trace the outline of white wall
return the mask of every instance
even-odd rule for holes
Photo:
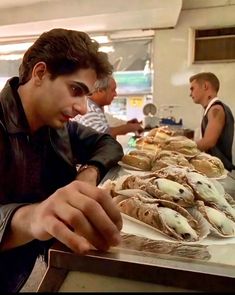
[[[215,73],[218,77],[221,83],[219,94],[223,101],[229,105],[235,116],[235,62],[225,63],[188,64],[189,44],[189,27],[201,28],[208,27],[235,26],[235,5],[231,6],[202,9],[183,10],[179,17],[178,23],[174,29],[162,30],[156,30],[154,45],[155,50],[154,57],[155,78],[154,83],[154,101],[157,106],[168,104],[177,104],[183,106],[177,109],[177,116],[182,116],[184,125],[189,128],[196,128],[199,124],[202,113],[202,109],[200,105],[195,105],[189,95],[189,85],[188,78],[192,75],[202,71],[210,71]]]

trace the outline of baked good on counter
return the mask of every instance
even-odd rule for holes
[[[225,170],[224,166],[222,162],[219,158],[209,155],[211,154],[203,153],[201,151],[201,153],[194,157],[189,160],[192,165],[193,165],[195,169],[209,177],[218,177],[222,176],[225,172]]]
[[[152,150],[140,150],[136,149],[138,150],[132,150],[128,153],[131,155],[144,156],[148,157],[152,160],[157,153],[156,151]]]
[[[200,153],[200,152],[197,148],[196,142],[187,138],[188,137],[182,136],[173,136],[175,137],[171,137],[163,142],[158,144],[159,147],[164,150],[168,150],[175,151],[181,153],[187,157],[193,157]]]
[[[161,170],[168,169],[168,171],[158,171],[143,175],[129,175],[122,179],[117,179],[113,187],[113,200],[122,213],[130,216],[138,221],[153,227],[170,238],[187,241],[198,241],[207,237],[209,233],[220,238],[235,237],[235,214],[234,201],[230,195],[228,199],[227,193],[221,191],[215,180],[211,180],[206,176],[189,168],[177,167],[177,171],[173,171],[169,165],[168,167]],[[192,218],[197,222],[193,225],[190,221]],[[191,215],[183,214],[187,212]],[[183,215],[186,219],[182,218]],[[192,230],[189,226],[192,226]]]
[[[193,168],[192,164],[190,164],[188,160],[181,154],[173,151],[163,150],[162,150],[155,155],[152,161],[152,169],[150,170],[154,171],[158,170],[164,167],[166,167],[170,165],[179,166],[184,166],[188,167]]]
[[[122,157],[122,161],[123,163],[142,170],[147,171],[151,170],[151,160],[148,156],[144,155],[139,155],[127,154]]]
[[[200,238],[200,229],[197,221],[187,210],[173,202],[158,199],[148,198],[142,197],[141,193],[133,197],[127,197],[119,202],[116,202],[118,207],[121,212],[150,226],[154,228],[160,232],[175,240],[184,241],[198,241]]]
[[[139,138],[136,142],[136,148],[142,150],[150,150],[157,151],[159,150],[158,143],[161,142],[162,142],[174,135],[174,131],[172,130],[167,126],[161,126],[163,127],[154,128],[150,131],[148,133],[145,137]]]
[[[136,142],[136,148],[140,150],[146,150],[151,151],[158,152],[160,149],[157,144],[156,145],[153,141],[149,140],[148,140],[144,137],[137,139]]]
[[[172,130],[167,126],[163,126],[161,127],[155,128],[150,131],[149,132],[146,137],[146,139],[152,140],[152,142],[159,143],[157,142],[165,141],[165,140],[170,138],[170,137],[175,135],[175,132]]]

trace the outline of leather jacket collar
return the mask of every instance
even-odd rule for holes
[[[1,93],[0,102],[2,108],[4,123],[6,129],[9,134],[25,133],[29,135],[29,128],[28,124],[23,108],[20,98],[18,94],[17,90],[19,83],[19,77],[14,77],[9,79],[6,84]],[[71,165],[74,165],[69,136],[67,128],[66,127],[56,130],[48,127],[49,136],[51,144],[53,148],[65,161]]]
[[[17,133],[29,133],[29,127],[27,121],[20,98],[17,92],[18,85],[19,81],[19,77],[14,77],[7,81],[7,82],[1,93],[1,105],[2,107],[5,126],[8,132],[12,134]]]

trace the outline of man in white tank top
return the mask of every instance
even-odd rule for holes
[[[234,134],[234,119],[230,108],[219,99],[217,95],[220,84],[218,79],[215,74],[208,72],[204,72],[197,74],[190,77],[190,94],[195,104],[201,104],[204,109],[204,112],[201,124],[201,131],[202,137],[196,141],[197,145],[200,150],[208,153],[221,159],[226,169],[230,171],[234,169],[232,161],[232,149]]]

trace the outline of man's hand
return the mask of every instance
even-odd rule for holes
[[[11,232],[5,248],[9,248],[14,247],[20,244],[24,244],[33,239],[43,240],[47,240],[54,237],[58,240],[77,253],[83,254],[94,247],[102,250],[106,250],[111,246],[117,245],[120,241],[120,231],[122,227],[122,219],[119,211],[113,202],[110,194],[104,190],[80,181],[73,181],[72,183],[58,190],[44,201],[39,203],[22,207],[17,210],[12,219],[11,226]]]
[[[91,186],[86,183],[78,181],[75,181],[70,184],[58,190],[50,197],[35,208],[31,225],[31,230],[34,237],[40,240],[46,240],[53,236],[77,253],[83,253],[89,250],[93,244],[97,249],[107,250],[110,246],[114,246],[118,244],[120,240],[120,231],[122,227],[122,219],[119,211],[115,206],[110,195],[105,191],[99,188]]]
[[[132,119],[127,121],[127,123],[142,123],[140,122],[135,118]]]

